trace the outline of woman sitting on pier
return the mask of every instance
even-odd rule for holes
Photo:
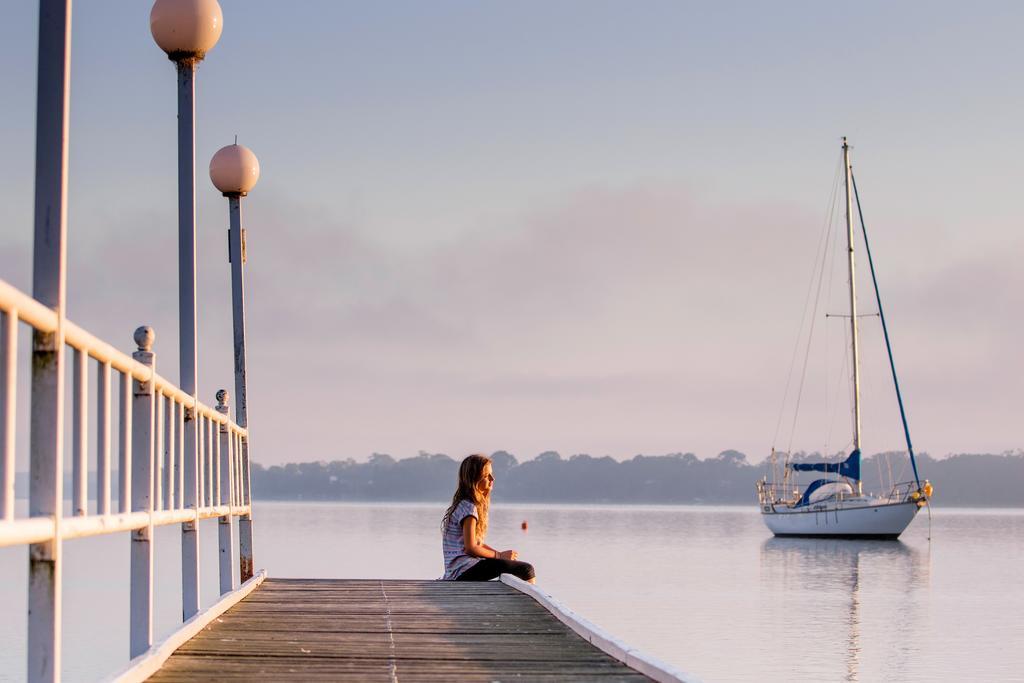
[[[445,565],[443,580],[472,581],[487,581],[498,577],[503,573],[511,574],[531,583],[535,583],[535,573],[532,564],[517,561],[518,553],[513,550],[498,551],[484,543],[487,529],[491,490],[494,482],[491,460],[484,455],[474,454],[465,458],[460,465],[457,488],[450,505],[442,519],[443,541],[443,553]]]

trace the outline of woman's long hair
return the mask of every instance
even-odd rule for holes
[[[477,484],[480,480],[485,466],[492,461],[482,454],[473,454],[465,458],[460,465],[458,475],[458,485],[451,504],[447,509],[442,519],[442,530],[446,528],[451,519],[455,509],[462,500],[468,500],[476,506],[478,518],[477,523],[477,536],[478,542],[482,542],[486,535],[488,519],[490,496],[484,496],[477,488]]]

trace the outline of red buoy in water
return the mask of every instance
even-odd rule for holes
[[[524,531],[528,530],[528,523],[525,519],[521,524],[521,529]]]

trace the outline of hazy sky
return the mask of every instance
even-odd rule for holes
[[[208,158],[236,135],[261,158],[263,178],[246,201],[250,418],[254,459],[263,463],[438,451],[453,455],[506,448],[524,460],[546,449],[617,457],[691,450],[704,458],[733,447],[758,460],[770,450],[843,136],[850,136],[916,447],[934,454],[1021,448],[1023,289],[1020,206],[1022,7],[1020,3],[405,2],[270,2],[223,0],[224,36],[199,68],[197,104],[201,399],[232,383],[226,202],[207,181]],[[149,1],[78,0],[73,19],[68,311],[71,319],[129,352],[136,325],[155,326],[158,372],[177,379],[175,76],[172,65],[149,37]],[[5,3],[0,10],[0,222],[0,278],[30,290],[37,8],[34,3]],[[849,440],[841,318],[846,271],[838,259],[818,331],[796,435],[785,418],[779,447],[841,449]],[[876,318],[864,318],[865,451],[903,447]],[[876,310],[863,289],[863,311]]]

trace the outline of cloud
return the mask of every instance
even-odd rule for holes
[[[660,328],[700,315],[740,310],[743,299],[758,288],[757,279],[780,279],[762,249],[780,240],[779,234],[765,236],[762,225],[791,233],[799,221],[772,220],[767,210],[724,211],[699,206],[684,189],[668,186],[625,189],[589,189],[540,209],[530,210],[500,226],[488,225],[457,240],[412,251],[376,247],[349,229],[294,224],[286,239],[272,230],[265,231],[272,244],[255,247],[274,259],[251,270],[252,286],[264,292],[260,302],[269,318],[288,319],[296,301],[312,308],[322,328],[354,339],[364,335],[379,341],[393,335],[429,342],[441,336],[445,343],[463,344],[499,336],[530,334],[598,321],[660,318]]]

